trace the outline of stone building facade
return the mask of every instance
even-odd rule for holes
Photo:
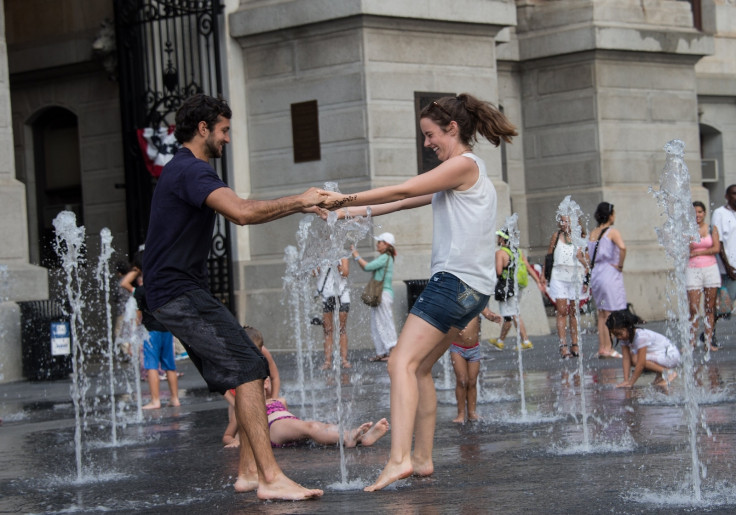
[[[725,186],[736,181],[736,4],[735,0],[466,0],[462,2],[362,0],[223,0],[223,64],[227,84],[224,92],[233,107],[233,141],[228,153],[233,188],[243,197],[272,198],[335,180],[343,193],[398,182],[419,173],[416,114],[418,97],[428,94],[468,92],[498,104],[519,127],[519,138],[499,150],[482,143],[477,148],[499,193],[499,224],[510,212],[519,212],[522,241],[533,261],[541,261],[554,226],[555,208],[567,193],[589,214],[602,199],[617,205],[617,223],[629,248],[625,277],[629,297],[643,317],[664,318],[668,264],[654,233],[660,214],[650,192],[664,163],[663,144],[675,138],[685,141],[693,197],[720,206]],[[112,0],[4,0],[4,36],[0,64],[0,131],[7,158],[0,165],[0,219],[7,244],[0,251],[0,264],[9,266],[13,279],[1,309],[6,342],[2,380],[17,380],[19,336],[15,301],[47,297],[43,244],[45,220],[61,205],[78,210],[90,236],[109,226],[119,255],[128,254],[119,90],[109,71],[110,57],[92,46],[103,37],[105,20],[114,17]],[[271,348],[294,347],[283,303],[284,247],[293,244],[299,217],[289,217],[267,225],[236,229],[232,238],[238,318],[263,329]],[[403,323],[406,301],[402,280],[427,277],[431,244],[430,212],[424,209],[377,218],[382,230],[394,232],[398,240],[396,320]],[[290,106],[316,100],[318,109],[320,160],[294,163]],[[539,297],[529,296],[523,312],[532,334],[549,331]],[[355,346],[370,345],[366,324],[353,323]],[[367,275],[353,269],[353,282],[364,283]],[[363,308],[355,303],[355,322]],[[51,169],[49,161],[66,165]]]

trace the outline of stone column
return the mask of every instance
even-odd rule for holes
[[[617,222],[628,248],[625,278],[628,295],[643,318],[663,317],[667,263],[653,228],[661,223],[659,209],[647,189],[658,184],[664,161],[663,144],[675,138],[686,143],[686,160],[693,178],[693,197],[708,196],[700,184],[700,163],[695,62],[713,50],[712,38],[693,28],[689,3],[670,0],[641,2],[637,0],[561,0],[553,2],[518,2],[518,39],[524,124],[526,194],[531,243],[543,254],[554,229],[554,214],[562,198],[569,193],[590,216],[602,199],[616,205]]]
[[[8,382],[22,379],[20,324],[20,314],[16,301],[36,300],[48,298],[48,282],[46,269],[28,264],[28,248],[25,186],[15,179],[14,148],[5,32],[4,3],[0,0],[0,233],[4,239],[0,248],[0,382]]]

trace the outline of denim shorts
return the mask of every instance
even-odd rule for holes
[[[412,308],[410,313],[421,318],[425,321],[445,334],[453,327],[463,330],[486,306],[491,296],[482,294],[469,286],[452,274],[445,272],[438,272],[432,276]]]
[[[463,359],[468,362],[479,362],[481,357],[480,348],[479,343],[472,347],[463,347],[453,343],[450,347],[450,352],[459,355]]]
[[[228,390],[248,382],[268,377],[269,369],[267,360],[247,335],[243,328],[229,310],[208,291],[197,289],[185,293],[175,298],[153,312],[154,316],[174,335],[179,339],[211,391],[223,394]]]

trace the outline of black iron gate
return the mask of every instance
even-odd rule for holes
[[[218,0],[114,0],[122,122],[129,249],[132,255],[145,240],[153,191],[156,179],[147,166],[139,140],[139,131],[145,129],[158,130],[173,125],[176,111],[183,100],[193,94],[202,92],[213,96],[222,95],[222,86],[220,25],[223,7]],[[233,311],[233,286],[229,223],[218,215],[213,236],[208,266],[211,291]],[[224,156],[212,163],[224,182],[228,183],[227,162]]]

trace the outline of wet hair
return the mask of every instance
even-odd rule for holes
[[[638,324],[643,322],[641,318],[628,309],[612,311],[606,321],[606,326],[609,330],[624,329],[627,331],[627,336],[626,341],[633,342],[636,326]]]
[[[478,99],[467,93],[463,93],[455,97],[442,97],[430,103],[421,110],[419,117],[430,119],[445,130],[451,121],[455,121],[459,128],[459,138],[462,143],[470,147],[479,139],[476,135],[480,134],[493,144],[499,146],[502,140],[511,144],[512,137],[517,135],[516,127],[509,121],[507,117],[492,104]]]
[[[692,203],[693,207],[700,207],[704,212],[708,212],[704,203],[700,201],[695,201],[693,202]]]
[[[391,257],[395,259],[397,252],[394,246],[390,244],[387,243],[387,248],[385,252],[391,255]]]
[[[602,202],[598,204],[598,205],[594,214],[594,217],[599,226],[607,222],[608,222],[614,210],[614,205],[610,203],[606,202]]]
[[[137,251],[134,255],[131,263],[131,267],[133,267],[137,268],[142,271],[143,269],[142,263],[143,261],[143,257],[144,251]]]
[[[199,123],[203,121],[206,122],[208,128],[211,132],[221,116],[230,120],[232,112],[225,99],[216,98],[200,93],[187,98],[182,104],[176,113],[175,122],[176,125],[174,135],[179,143],[184,143],[192,140],[197,132]]]
[[[122,275],[126,275],[130,270],[130,266],[127,262],[120,260],[115,263],[115,269],[118,274]]]
[[[243,327],[248,337],[249,337],[259,350],[263,348],[264,342],[263,337],[261,332],[255,328],[248,325],[243,326]]]

